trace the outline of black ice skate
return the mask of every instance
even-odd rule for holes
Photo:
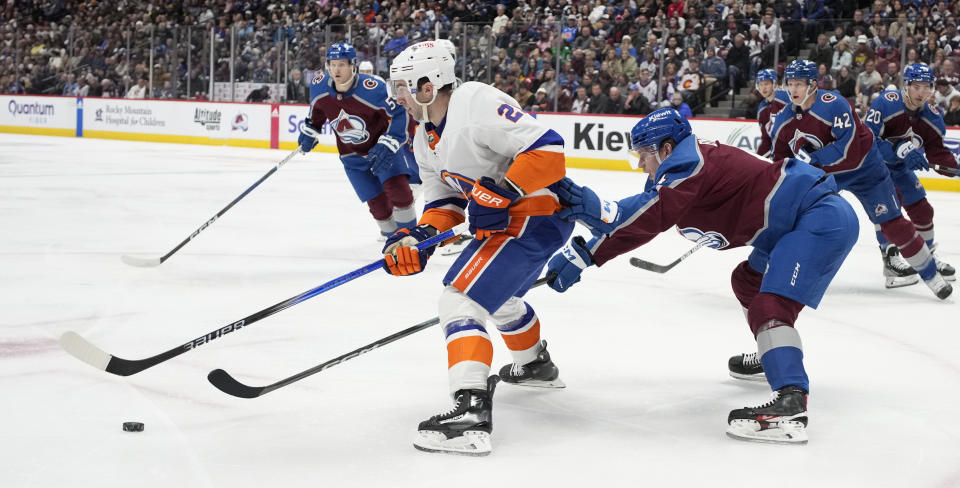
[[[736,439],[760,442],[794,444],[803,444],[808,442],[806,428],[808,421],[806,405],[808,392],[801,388],[794,386],[786,386],[774,392],[770,400],[765,404],[755,407],[748,407],[731,411],[728,417],[728,424],[727,435]]]
[[[938,272],[934,277],[929,280],[925,280],[925,284],[930,288],[939,299],[944,300],[952,294],[952,286],[946,282],[944,277]]]
[[[729,373],[733,378],[756,381],[766,381],[765,375],[761,361],[757,353],[747,353],[729,358],[728,365]]]
[[[449,244],[444,245],[439,248],[438,254],[443,256],[456,255],[461,253],[469,242],[473,240],[470,236],[462,234],[457,238],[457,240]]]
[[[549,388],[565,388],[565,383],[559,379],[559,370],[552,361],[546,348],[548,344],[543,339],[540,344],[541,349],[535,360],[522,365],[514,363],[503,366],[499,373],[502,380],[506,383],[522,386]]]
[[[499,376],[493,375],[487,379],[487,390],[466,389],[455,392],[455,405],[451,411],[431,417],[419,424],[418,432],[413,444],[416,449],[423,451],[478,456],[488,455],[492,448],[490,437],[492,430],[492,398]]]
[[[884,266],[883,273],[885,280],[885,287],[889,289],[912,285],[919,282],[920,278],[916,271],[901,257],[898,247],[890,245],[883,254],[883,262]]]
[[[936,262],[938,271],[945,281],[956,281],[956,271],[953,266],[943,261],[936,251],[937,247],[936,243],[929,248]]]

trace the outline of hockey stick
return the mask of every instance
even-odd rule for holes
[[[223,369],[215,369],[208,374],[208,381],[221,391],[230,395],[241,398],[255,398],[296,382],[310,376],[349,360],[372,351],[390,343],[428,328],[439,323],[439,317],[435,317],[361,347],[281,380],[265,386],[250,386],[240,382]],[[530,288],[538,287],[552,279],[553,275],[537,279]]]
[[[693,254],[695,252],[705,246],[708,242],[708,240],[701,240],[692,248],[668,265],[660,265],[634,257],[630,258],[630,264],[636,267],[657,273],[665,273]]]
[[[121,260],[128,265],[140,267],[155,267],[160,265],[197,236],[201,232],[211,225],[237,203],[286,163],[292,159],[299,151],[299,148],[289,154],[258,180],[225,207],[208,220],[175,247],[164,255],[157,258],[147,258],[128,255],[122,255]]]
[[[129,360],[117,357],[107,353],[91,343],[75,332],[67,331],[60,338],[61,347],[70,354],[93,367],[116,375],[127,376],[137,373],[173,358],[272,315],[357,278],[384,267],[384,260],[380,259],[286,300],[222,327],[154,356],[136,360]],[[420,242],[418,246],[433,246],[456,235],[460,229],[454,228]]]
[[[960,176],[960,169],[950,167],[941,165],[931,165],[931,168],[935,170],[944,172],[949,173],[955,176]]]

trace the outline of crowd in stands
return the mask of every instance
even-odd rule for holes
[[[390,59],[408,45],[437,36],[452,40],[458,51],[457,66],[461,79],[487,82],[514,96],[525,110],[615,114],[644,114],[662,106],[673,106],[690,117],[750,86],[758,69],[773,67],[779,71],[803,49],[820,66],[820,88],[838,90],[862,111],[883,88],[901,85],[902,61],[930,63],[937,75],[936,98],[951,124],[960,124],[960,34],[955,23],[960,19],[960,2],[921,0],[780,0],[751,3],[738,0],[415,0],[143,0],[8,0],[0,9],[0,93],[20,93],[141,98],[205,98],[209,92],[211,48],[215,82],[238,82],[286,83],[286,100],[306,103],[309,79],[323,66],[326,45],[345,39],[355,44],[362,59],[371,61],[377,74],[386,76]],[[737,97],[733,115],[752,117],[760,96]]]

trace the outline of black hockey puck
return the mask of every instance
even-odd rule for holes
[[[144,424],[140,422],[123,422],[123,431],[130,432],[142,432],[144,429]]]

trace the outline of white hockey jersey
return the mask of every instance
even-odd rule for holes
[[[511,207],[511,215],[548,215],[560,208],[557,197],[548,187],[563,178],[565,171],[562,137],[520,109],[514,99],[496,88],[479,82],[467,82],[453,91],[445,118],[440,124],[422,123],[417,128],[413,144],[415,156],[419,165],[426,203],[420,224],[428,224],[442,231],[451,228],[465,220],[464,210],[475,181],[487,175],[503,186],[520,192],[523,198]]]

